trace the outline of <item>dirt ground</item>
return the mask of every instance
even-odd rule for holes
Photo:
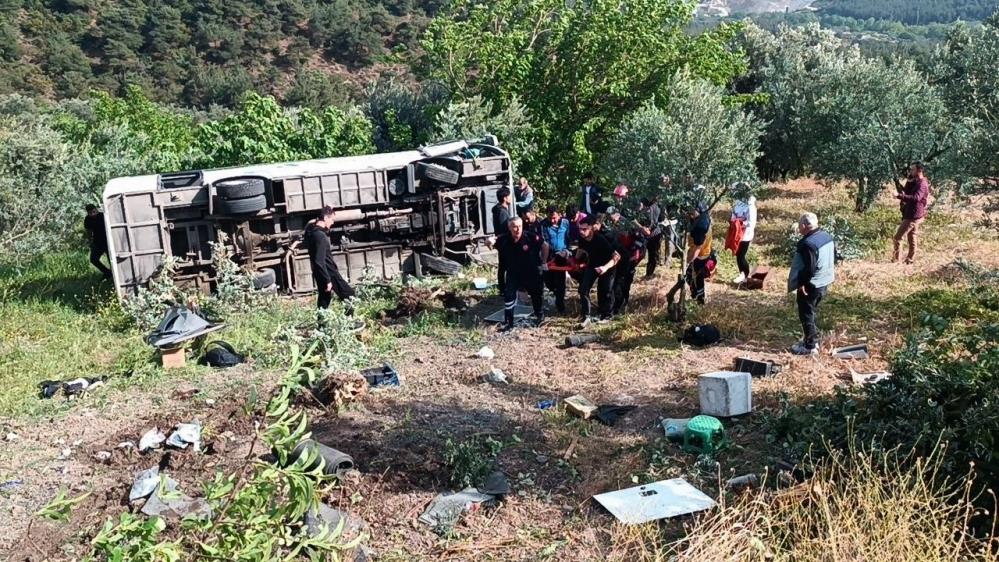
[[[968,237],[967,217],[928,226],[922,258],[912,266],[888,263],[888,240],[883,255],[842,265],[828,301],[820,309],[824,353],[814,357],[795,357],[785,351],[800,335],[792,301],[783,293],[787,270],[776,266],[765,291],[740,291],[725,282],[735,276],[734,262],[728,253],[709,290],[709,305],[691,308],[690,320],[718,324],[726,340],[702,351],[677,344],[675,328],[663,318],[663,295],[676,271],[661,271],[655,279],[635,284],[631,315],[599,329],[601,341],[583,348],[564,348],[564,336],[576,332],[576,318],[554,318],[543,327],[500,334],[479,319],[502,306],[497,297],[480,300],[436,337],[422,336],[399,340],[399,353],[389,359],[401,375],[402,387],[370,392],[336,414],[319,410],[309,413],[316,439],[353,455],[360,473],[342,483],[330,503],[365,519],[372,530],[370,544],[380,560],[626,560],[615,520],[591,500],[592,495],[659,479],[682,477],[714,497],[720,480],[751,472],[762,474],[779,460],[777,444],[768,444],[761,419],[776,407],[782,394],[803,401],[843,384],[851,367],[859,372],[884,370],[890,353],[902,342],[907,321],[920,313],[903,307],[900,299],[918,288],[955,284],[949,265],[959,256],[990,267],[999,266],[999,243]],[[245,366],[196,381],[166,381],[98,401],[87,397],[65,417],[2,423],[2,430],[19,438],[0,441],[0,459],[23,483],[0,494],[0,510],[7,532],[0,537],[3,560],[73,559],[85,554],[86,543],[105,519],[128,509],[126,499],[134,473],[158,464],[166,466],[185,492],[197,494],[200,482],[243,461],[253,435],[252,396],[264,397],[278,376]],[[754,414],[724,422],[733,445],[708,461],[663,440],[660,419],[698,414],[697,375],[730,368],[741,355],[783,363],[782,375],[753,381]],[[434,496],[449,489],[442,453],[445,441],[487,436],[503,444],[496,463],[512,484],[512,492],[497,507],[466,514],[451,534],[441,537],[417,519]],[[768,261],[764,251],[803,209],[821,206],[831,193],[806,181],[782,187],[775,197],[760,203],[760,248],[753,252],[759,264]],[[152,426],[163,428],[194,419],[204,422],[209,441],[224,442],[223,452],[139,455],[117,447],[123,441],[136,441]],[[559,409],[539,410],[538,401],[582,394],[596,403],[637,406],[613,427],[576,419]],[[29,515],[50,500],[60,487],[92,492],[68,525],[35,524],[28,537]],[[862,341],[872,345],[872,359],[846,363],[825,353],[833,347]],[[510,384],[486,383],[483,376],[493,366],[505,371]],[[492,361],[474,357],[480,346],[489,345],[497,356]],[[193,385],[201,390],[191,398],[174,396],[175,389]],[[664,525],[678,536],[685,520],[672,520]],[[95,459],[97,451],[112,451],[109,464]],[[716,226],[716,245],[723,234]]]

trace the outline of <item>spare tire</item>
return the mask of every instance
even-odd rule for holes
[[[253,285],[254,289],[259,290],[263,289],[275,284],[277,279],[277,275],[275,270],[271,268],[261,268],[254,273]]]
[[[263,195],[265,194],[265,181],[261,178],[236,178],[218,181],[214,183],[218,196],[222,199],[231,200],[246,199]]]
[[[416,169],[419,177],[427,179],[444,184],[450,185],[454,185],[458,183],[460,176],[458,172],[438,164],[423,162],[417,162]]]
[[[236,215],[254,213],[267,208],[266,196],[262,195],[258,195],[253,197],[248,198],[228,200],[220,198],[217,202],[216,211],[219,214]]]
[[[462,264],[448,258],[423,253],[419,255],[421,263],[431,270],[440,273],[452,276],[459,274],[462,269]]]

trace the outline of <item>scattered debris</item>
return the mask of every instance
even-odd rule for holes
[[[698,379],[700,408],[702,413],[710,416],[727,417],[739,416],[751,412],[752,408],[751,387],[752,389],[751,374],[744,372],[720,371],[700,375]]]
[[[536,407],[541,410],[546,410],[554,407],[556,403],[556,399],[545,399],[537,403]]]
[[[613,426],[620,417],[622,417],[636,408],[634,405],[602,405],[597,408],[596,415],[596,419],[605,425]]]
[[[480,290],[486,290],[490,285],[487,279],[482,277],[477,277],[472,279],[472,282],[475,289]]]
[[[841,359],[859,359],[861,360],[869,358],[869,349],[867,344],[857,344],[833,349],[831,353],[834,358]]]
[[[482,346],[484,347],[480,348],[476,354],[476,357],[484,359],[490,360],[495,358],[495,353],[491,348],[487,346]]]
[[[540,464],[546,464],[549,459],[549,455],[539,454],[535,456],[535,460]]]
[[[574,436],[569,446],[563,454],[562,456],[563,460],[568,461],[572,456],[575,450],[579,440],[579,436]]]
[[[306,451],[315,450],[314,461],[304,470],[311,470],[319,466],[319,462],[323,462],[323,474],[332,475],[342,478],[344,474],[354,468],[354,461],[350,455],[322,444],[312,439],[308,439],[303,441],[296,447],[288,458],[288,463],[292,464],[304,455],[311,456]]]
[[[725,441],[725,432],[722,423],[716,418],[705,415],[698,415],[689,421],[684,431],[683,450],[689,453],[703,454],[715,452]]]
[[[9,492],[15,490],[23,485],[23,481],[20,479],[12,479],[0,483],[0,493],[5,492]]]
[[[189,399],[200,392],[200,389],[192,386],[184,386],[177,389],[173,392],[173,398],[178,399],[182,399],[184,400]]]
[[[182,307],[171,307],[165,313],[159,325],[145,340],[151,345],[160,348],[169,348],[188,340],[222,328],[224,324],[212,324],[189,309]]]
[[[8,432],[5,437],[5,441],[11,442],[15,441],[19,439],[19,435],[13,432]]]
[[[481,486],[479,486],[478,491],[483,494],[500,497],[510,494],[510,484],[505,474],[501,471],[494,471],[486,477]]]
[[[515,324],[522,325],[520,324],[530,323],[533,312],[533,307],[524,305],[518,303],[515,305],[514,312],[514,318]],[[493,313],[487,316],[483,320],[486,322],[497,324],[505,322],[505,312],[504,308],[499,308]]]
[[[124,441],[116,445],[116,449],[128,450],[132,449],[136,447],[135,443],[131,441]]]
[[[232,345],[221,340],[214,340],[205,346],[205,350],[202,356],[199,360],[200,364],[210,366],[216,368],[228,368],[236,366],[245,362],[245,356],[236,352]]]
[[[137,473],[131,489],[129,493],[129,502],[131,503],[149,497],[156,490],[159,485],[161,480],[159,466],[154,466],[146,470]],[[176,489],[178,485],[176,481],[169,477],[164,475],[164,485],[168,492]]]
[[[697,325],[689,326],[684,332],[679,339],[684,344],[696,347],[706,347],[718,343],[721,339],[720,331],[713,325],[708,324],[704,325]]]
[[[661,519],[679,516],[712,508],[716,505],[713,500],[683,479],[677,478],[597,495],[593,498],[624,524],[640,524]]]
[[[584,333],[582,334],[576,334],[570,335],[565,338],[565,347],[579,347],[599,341],[600,337],[596,334],[590,334]]]
[[[588,419],[598,410],[598,406],[581,395],[575,395],[564,399],[568,411],[583,419]]]
[[[452,291],[448,291],[439,297],[444,307],[448,311],[453,312],[462,313],[468,309],[468,303],[456,293]]]
[[[751,376],[764,378],[775,376],[780,373],[782,369],[782,365],[776,363],[770,360],[756,360],[744,357],[735,358],[734,371],[739,372],[748,372]]]
[[[399,387],[401,384],[399,378],[398,373],[394,367],[388,363],[384,363],[381,367],[372,367],[361,371],[361,374],[370,386],[375,388],[382,387]]]
[[[217,402],[213,399],[209,398],[210,399],[205,399],[205,404],[209,406],[211,406],[215,404]]]
[[[725,487],[729,489],[739,489],[754,488],[759,485],[759,479],[757,475],[752,473],[726,480]]]
[[[184,423],[178,424],[173,432],[166,441],[166,445],[181,449],[186,449],[188,445],[193,445],[193,449],[196,453],[201,450],[201,435],[202,427],[200,423],[196,422]]]
[[[61,460],[65,460],[69,458],[72,454],[72,449],[70,448],[64,448],[60,453],[59,459]]]
[[[495,501],[494,496],[482,493],[475,488],[466,488],[460,492],[449,494],[440,494],[433,499],[424,513],[419,517],[420,521],[433,527],[439,532],[448,530],[456,524],[463,512],[470,511],[476,511],[484,505],[492,505]]]
[[[363,375],[356,371],[332,373],[320,380],[310,389],[316,400],[323,405],[339,409],[352,402],[367,392],[371,385]]]
[[[67,397],[74,397],[88,392],[104,385],[107,377],[78,378],[67,381],[60,381],[46,380],[39,383],[40,395],[43,398],[52,398],[61,391]]]
[[[193,498],[175,490],[170,490],[168,494],[162,494],[158,491],[150,496],[141,509],[142,513],[148,516],[158,516],[168,520],[174,519],[178,520],[187,518],[202,519],[211,519],[213,510],[206,500],[202,498]]]
[[[889,372],[858,373],[851,368],[851,379],[854,384],[861,385],[875,384],[891,378],[893,374]]]
[[[763,266],[759,266],[754,269],[746,280],[741,286],[749,290],[756,290],[765,289],[767,278],[770,272],[770,268]]]
[[[112,457],[112,453],[109,451],[98,451],[93,457],[99,462],[106,464],[110,463]]]
[[[140,439],[138,448],[141,454],[160,447],[166,440],[166,436],[157,428],[153,428],[146,432]]]
[[[682,441],[687,426],[691,418],[667,418],[662,420],[661,424],[664,430],[667,439],[673,441]]]
[[[488,382],[498,384],[509,384],[509,381],[505,373],[501,370],[493,366],[484,376]]]
[[[356,562],[371,560],[372,554],[365,543],[370,536],[369,526],[363,519],[333,508],[324,503],[320,503],[318,508],[310,508],[303,517],[303,524],[309,536],[314,537],[330,531],[340,530],[339,540],[346,544],[358,542],[351,557],[350,552],[344,552],[338,559]]]

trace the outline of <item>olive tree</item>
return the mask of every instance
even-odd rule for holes
[[[628,115],[609,141],[609,147],[601,166],[604,175],[630,185],[640,195],[659,193],[660,177],[664,173],[676,179],[688,174],[706,188],[707,203],[712,207],[724,196],[729,185],[738,181],[746,181],[754,185],[756,176],[755,161],[759,154],[759,140],[762,133],[762,124],[739,107],[728,103],[723,89],[703,80],[681,76],[674,81],[660,105],[650,102]],[[671,191],[663,194],[667,203],[682,204],[694,195],[678,180]]]

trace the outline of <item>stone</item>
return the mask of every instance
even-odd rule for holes
[[[588,419],[597,411],[598,406],[581,395],[576,395],[563,399],[568,411],[575,415],[584,419]]]
[[[702,414],[718,417],[731,417],[746,414],[752,412],[752,376],[747,372],[719,371],[700,375],[698,379],[700,406]]]

